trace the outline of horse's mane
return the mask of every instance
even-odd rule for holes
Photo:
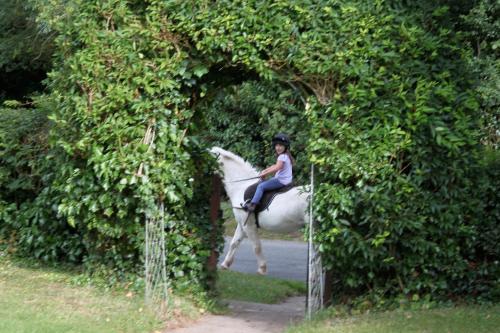
[[[213,147],[211,150],[212,153],[219,154],[227,158],[231,159],[256,173],[257,173],[257,171],[249,162],[245,160],[241,157],[231,152],[219,147]]]

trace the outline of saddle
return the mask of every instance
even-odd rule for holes
[[[255,208],[255,214],[257,227],[259,227],[258,217],[258,213],[259,213],[267,209],[270,205],[275,197],[279,194],[285,193],[294,187],[293,183],[276,190],[265,191],[261,199],[259,204]],[[253,197],[260,182],[260,181],[251,185],[245,190],[244,195],[244,203],[249,203]]]

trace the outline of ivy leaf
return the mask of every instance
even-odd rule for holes
[[[210,71],[209,70],[206,66],[199,64],[201,65],[198,65],[193,68],[193,72],[196,76],[200,78],[201,77]]]

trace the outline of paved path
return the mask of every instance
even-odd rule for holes
[[[267,261],[268,276],[287,279],[306,281],[307,271],[307,243],[294,241],[270,240],[261,240],[263,253]],[[233,264],[229,269],[240,272],[255,274],[257,269],[257,263],[251,242],[246,238],[237,250]],[[226,254],[230,238],[227,236],[224,254],[219,258],[221,264]]]
[[[196,322],[187,324],[183,327],[167,329],[164,333],[210,333],[214,332],[221,333],[280,333],[291,324],[299,322],[303,319],[305,311],[305,296],[292,297],[279,304],[265,304],[230,300],[228,302],[229,314],[223,315],[206,315]],[[263,251],[267,261],[269,277],[306,281],[307,255],[307,244],[303,242],[274,240],[262,240]],[[234,262],[230,269],[238,272],[256,274],[257,265],[251,242],[246,238],[237,250]],[[230,238],[226,238],[224,254],[220,259],[221,263],[226,253]]]
[[[236,301],[229,301],[229,308],[232,312],[227,315],[206,315],[198,321],[187,326],[165,331],[164,333],[266,333],[280,333],[291,324],[300,322],[304,316],[304,307],[305,297],[292,297],[280,304],[265,304]]]

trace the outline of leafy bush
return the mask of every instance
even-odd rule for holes
[[[438,297],[465,294],[494,296],[491,287],[497,281],[498,261],[487,256],[470,254],[483,246],[476,237],[483,207],[470,202],[478,195],[476,183],[489,183],[487,178],[475,178],[481,167],[479,141],[479,104],[472,93],[474,75],[467,70],[468,54],[451,29],[453,25],[448,18],[449,7],[429,2],[417,5],[388,1],[365,2],[348,0],[319,2],[283,1],[265,3],[251,1],[243,3],[230,1],[187,3],[165,2],[163,14],[170,17],[175,31],[189,36],[192,44],[207,58],[219,61],[217,68],[224,68],[229,61],[256,73],[263,78],[296,85],[300,91],[309,96],[308,120],[311,130],[308,148],[311,160],[319,169],[318,189],[314,207],[320,230],[315,236],[324,255],[325,264],[336,273],[335,294],[362,294],[368,292],[379,295],[411,294],[431,294]],[[484,262],[492,269],[480,272],[474,268],[476,262]],[[488,224],[487,229],[491,231],[495,224]]]
[[[26,95],[43,89],[41,82],[46,76],[46,72],[50,67],[53,48],[52,40],[53,36],[41,25],[36,23],[37,12],[31,1],[9,0],[0,0],[0,42],[0,102],[6,99],[23,99]]]
[[[64,149],[65,161],[55,176],[54,185],[66,194],[58,207],[58,213],[86,236],[88,255],[85,263],[97,265],[103,263],[120,271],[138,270],[141,262],[143,239],[143,222],[146,214],[152,216],[156,214],[157,200],[165,202],[168,233],[167,264],[170,274],[178,279],[187,277],[194,281],[200,281],[211,244],[207,243],[208,223],[208,195],[201,199],[194,193],[212,180],[204,172],[208,153],[200,154],[200,149],[186,134],[196,122],[190,109],[188,88],[199,73],[187,50],[179,49],[175,43],[176,36],[168,34],[168,22],[161,18],[152,6],[145,17],[136,15],[135,10],[124,2],[115,7],[114,2],[80,4],[78,12],[66,12],[74,19],[57,21],[53,27],[59,32],[57,57],[62,65],[51,74],[52,97],[59,108],[53,113],[55,145]],[[147,136],[148,128],[156,134],[148,147]],[[194,205],[197,209],[195,215],[188,209]]]
[[[181,91],[192,81],[188,76],[195,72],[186,52],[179,52],[164,34],[160,17],[150,18],[151,22],[142,21],[125,2],[116,7],[112,2],[76,4],[67,6],[63,3],[40,4],[40,18],[56,35],[55,68],[48,81],[52,93],[41,98],[52,106],[49,112],[52,125],[49,140],[35,147],[47,150],[32,159],[25,157],[31,148],[23,139],[32,124],[27,123],[18,137],[12,137],[12,114],[6,114],[5,136],[11,136],[2,156],[3,175],[12,191],[2,196],[2,205],[10,209],[2,211],[3,239],[11,240],[18,253],[43,259],[82,262],[92,271],[112,272],[118,276],[132,272],[142,272],[143,234],[145,215],[155,216],[159,199],[166,203],[168,263],[169,274],[177,280],[190,279],[201,284],[206,281],[205,262],[211,247],[207,186],[211,182],[208,153],[185,135],[197,121],[192,119],[187,92]],[[150,146],[145,138],[148,129],[156,133]],[[26,165],[33,167],[26,176],[20,170]],[[182,71],[185,82],[178,82],[175,78]],[[29,192],[21,198],[21,186]],[[22,116],[18,122],[27,121]]]
[[[55,192],[49,187],[52,172],[50,159],[51,157],[48,140],[48,133],[51,125],[47,117],[47,112],[46,106],[38,109],[8,108],[0,108],[0,208],[0,221],[0,237],[9,245],[10,249],[20,255],[31,256],[45,260],[63,260],[71,262],[76,262],[82,259],[82,243],[78,234],[63,221],[57,220],[57,206],[53,206],[62,195]]]
[[[334,294],[357,295],[367,293],[384,296],[431,294],[435,297],[451,297],[464,294],[497,297],[493,287],[498,281],[499,266],[497,253],[493,245],[480,237],[480,233],[496,234],[498,220],[495,213],[486,220],[496,222],[484,224],[484,205],[491,200],[486,198],[478,186],[498,188],[498,183],[487,177],[478,176],[481,150],[478,146],[478,104],[471,92],[471,75],[467,76],[465,55],[459,53],[460,44],[451,32],[443,29],[436,31],[426,31],[425,18],[405,10],[393,10],[375,5],[368,9],[356,5],[355,15],[341,16],[343,32],[337,34],[337,41],[343,36],[366,30],[367,35],[362,42],[355,38],[347,41],[345,46],[349,67],[342,57],[330,64],[346,70],[337,83],[339,91],[326,107],[315,105],[309,113],[313,137],[310,143],[311,158],[319,169],[317,192],[314,208],[319,230],[316,238],[325,256],[325,263],[335,273]],[[446,8],[437,8],[433,15],[444,15]]]
[[[500,85],[500,15],[500,2],[492,0],[482,0],[474,2],[474,6],[466,15],[462,15],[462,21],[464,26],[461,28],[465,40],[468,44],[474,56],[470,60],[471,66],[478,78],[475,90],[481,102],[481,114],[484,131],[482,140],[485,144],[490,145],[497,149],[500,147],[500,99],[498,95],[498,88]]]

